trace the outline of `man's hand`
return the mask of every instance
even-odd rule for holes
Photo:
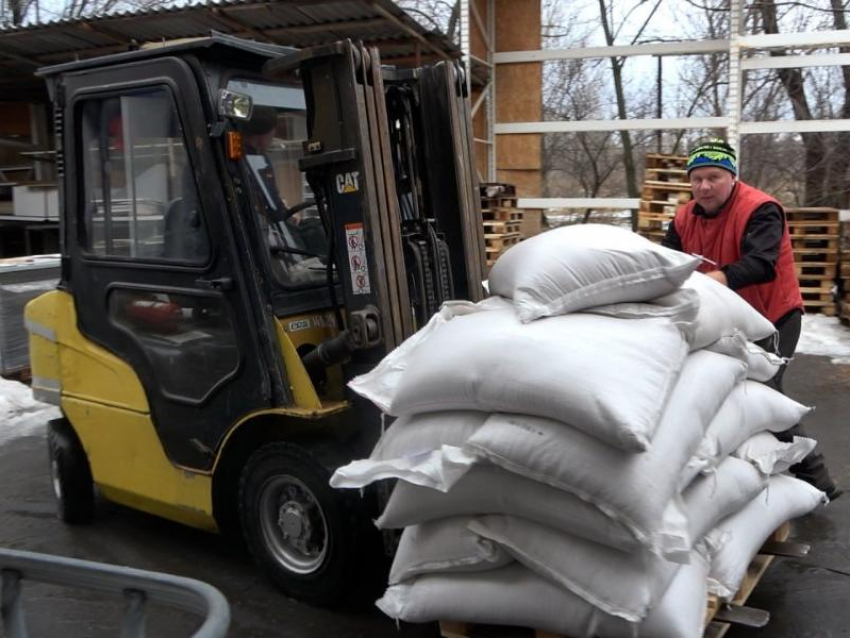
[[[728,281],[726,276],[724,272],[720,270],[717,270],[706,273],[708,277],[710,277],[715,280],[724,285],[724,286],[728,286]]]

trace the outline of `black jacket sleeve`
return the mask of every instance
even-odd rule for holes
[[[758,208],[752,215],[747,224],[741,246],[741,259],[721,268],[727,277],[729,289],[736,290],[748,286],[772,281],[776,276],[775,266],[778,259],[784,228],[784,219],[780,208],[772,203],[767,203]]]
[[[681,238],[675,228],[674,221],[671,219],[665,236],[661,242],[663,246],[681,252],[683,249]]]

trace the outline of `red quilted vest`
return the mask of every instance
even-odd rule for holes
[[[700,272],[708,272],[741,260],[741,246],[747,224],[752,214],[761,206],[769,202],[782,208],[778,201],[759,190],[739,181],[735,187],[730,198],[718,216],[711,218],[693,214],[696,202],[692,200],[677,211],[674,223],[685,252],[698,255],[717,263],[703,262],[699,268]],[[772,281],[740,288],[737,293],[763,315],[774,323],[795,308],[803,309],[803,302],[795,269],[792,248],[788,228],[785,223],[778,260],[775,266],[776,278]]]

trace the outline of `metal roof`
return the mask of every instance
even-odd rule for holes
[[[379,48],[383,62],[402,66],[460,57],[460,50],[442,34],[428,31],[416,22],[391,0],[218,0],[207,3],[74,18],[13,28],[0,28],[0,101],[43,99],[42,82],[32,74],[40,67],[124,51],[129,47],[152,42],[207,36],[213,31],[269,43],[301,48],[351,38]]]

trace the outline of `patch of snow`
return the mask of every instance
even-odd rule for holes
[[[808,314],[803,316],[803,322],[800,340],[796,349],[797,353],[826,356],[832,357],[832,363],[841,364],[850,364],[850,329],[842,324],[838,318],[815,314]]]
[[[34,400],[30,388],[19,382],[0,378],[0,445],[10,440],[22,437],[43,435],[46,430],[46,424],[48,420],[59,417],[61,413],[57,407],[42,403]]]

